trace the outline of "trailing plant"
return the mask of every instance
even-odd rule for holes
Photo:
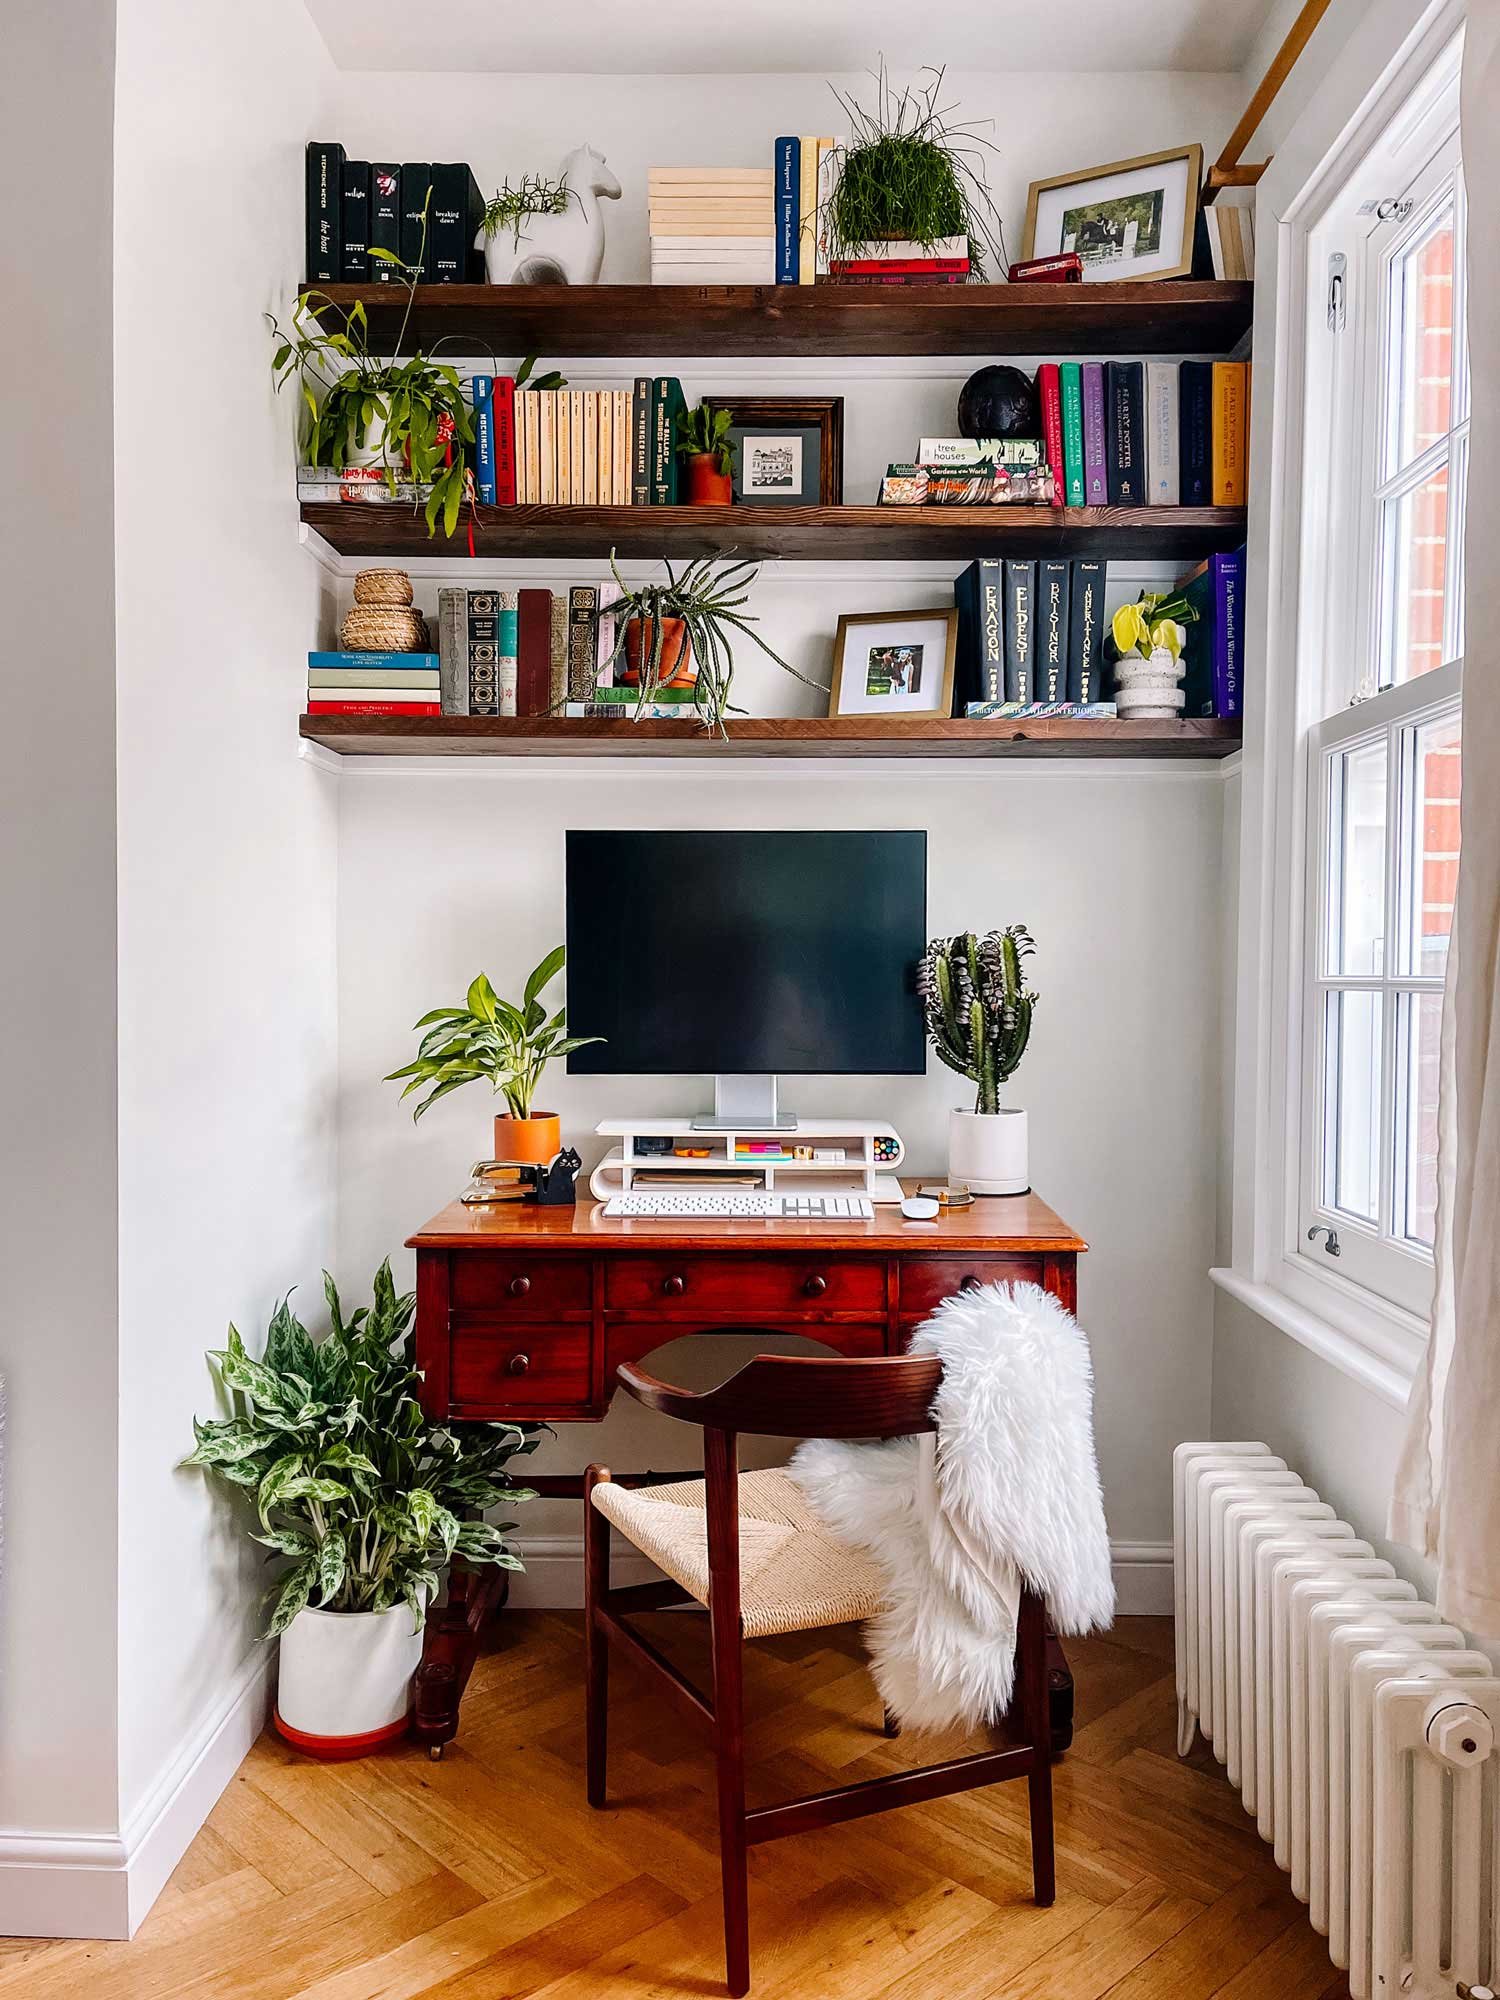
[[[716,471],[723,475],[732,471],[734,447],[729,437],[732,420],[731,412],[723,408],[715,409],[702,403],[693,410],[679,410],[676,421],[676,453],[680,456],[713,456]]]
[[[1119,657],[1134,653],[1148,659],[1157,648],[1168,650],[1174,660],[1179,659],[1185,643],[1184,625],[1198,620],[1199,614],[1195,606],[1183,594],[1142,591],[1135,603],[1120,606],[1112,619],[1111,636]]]
[[[1024,961],[1034,953],[1034,942],[1023,925],[1015,925],[980,938],[970,932],[929,943],[917,980],[929,1036],[940,1061],[977,1084],[976,1112],[993,1114],[999,1111],[999,1088],[1017,1069],[1028,1043],[1034,1009],[1039,996],[1027,987]]]
[[[946,237],[966,237],[973,276],[983,276],[986,256],[995,257],[1002,272],[1006,264],[1003,226],[984,179],[985,152],[998,151],[973,122],[956,124],[950,115],[955,107],[939,102],[945,71],[928,66],[922,73],[931,81],[896,89],[882,60],[874,75],[875,103],[868,108],[829,85],[849,123],[850,139],[834,156],[835,179],[827,210],[830,257],[854,256],[862,245],[888,238],[914,241],[929,251]]]
[[[344,1612],[382,1611],[405,1600],[419,1629],[440,1582],[439,1571],[453,1557],[514,1570],[524,1567],[503,1540],[514,1524],[464,1520],[465,1511],[527,1501],[536,1494],[509,1482],[508,1462],[534,1450],[545,1426],[492,1423],[454,1425],[431,1422],[421,1408],[412,1334],[413,1294],[397,1295],[387,1260],[375,1275],[372,1308],[359,1307],[346,1321],[333,1279],[323,1274],[331,1327],[316,1341],[282,1300],[270,1321],[262,1359],[253,1359],[233,1324],[226,1349],[208,1355],[236,1408],[231,1418],[194,1422],[195,1447],[182,1464],[203,1467],[246,1496],[259,1524],[251,1538],[290,1562],[269,1591],[267,1637],[278,1635],[308,1605]]]
[[[514,188],[507,178],[485,207],[483,226],[487,240],[508,227],[518,244],[523,220],[530,215],[562,214],[577,196],[568,186],[566,175],[553,182],[543,176],[526,174]]]
[[[616,641],[605,667],[610,669],[626,650],[629,626],[639,624],[646,634],[641,655],[638,708],[651,703],[662,684],[667,621],[681,620],[686,628],[698,670],[693,686],[693,704],[706,727],[724,734],[734,673],[733,644],[736,635],[750,639],[778,665],[808,686],[826,687],[790,665],[753,628],[757,621],[744,609],[759,566],[747,560],[697,558],[678,577],[670,562],[663,562],[668,582],[628,586],[619,572],[612,549],[610,562],[621,596],[616,608]]]
[[[469,1082],[487,1078],[514,1118],[528,1119],[547,1062],[603,1038],[567,1036],[565,1006],[549,1016],[539,996],[565,964],[565,947],[558,946],[529,974],[519,1006],[498,998],[487,976],[481,973],[470,985],[463,1006],[434,1009],[419,1019],[414,1028],[425,1031],[415,1060],[387,1076],[386,1081],[405,1080],[402,1099],[423,1088],[429,1092],[414,1109],[414,1121],[443,1096]]]

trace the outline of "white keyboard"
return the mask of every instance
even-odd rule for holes
[[[873,1220],[873,1204],[866,1194],[816,1194],[721,1190],[688,1190],[668,1192],[634,1191],[613,1195],[604,1206],[605,1217],[636,1218],[778,1219],[820,1221]]]

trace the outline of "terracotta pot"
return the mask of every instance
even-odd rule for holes
[[[697,666],[692,657],[691,641],[685,621],[678,618],[662,618],[662,653],[658,684],[673,687],[690,687],[697,681]],[[621,686],[639,686],[643,663],[649,661],[655,645],[655,619],[633,618],[626,623],[624,662],[618,676]]]
[[[496,1115],[494,1119],[494,1159],[541,1164],[548,1164],[561,1149],[560,1117],[556,1114],[534,1113],[530,1118],[520,1119],[505,1115]]]
[[[733,488],[732,472],[719,472],[715,455],[711,453],[687,455],[684,460],[686,475],[686,503],[692,505],[715,505],[726,506],[732,504]]]

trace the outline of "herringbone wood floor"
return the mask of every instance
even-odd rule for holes
[[[0,1944],[0,2000],[417,2000],[579,2000],[603,1994],[638,2000],[723,1993],[711,1761],[701,1744],[624,1661],[613,1661],[611,1809],[593,1814],[582,1798],[581,1624],[576,1614],[508,1614],[498,1646],[478,1667],[459,1740],[439,1765],[413,1748],[346,1766],[318,1766],[263,1738],[231,1785],[132,1944]],[[1205,1754],[1186,1767],[1175,1758],[1170,1620],[1122,1619],[1109,1639],[1069,1645],[1078,1685],[1079,1735],[1057,1779],[1058,1902],[1046,1912],[1031,1905],[1024,1786],[1008,1785],[771,1844],[750,1856],[755,2000],[1332,2000],[1348,1992],[1237,1799]],[[755,1644],[747,1664],[753,1803],[959,1752],[964,1745],[887,1743],[853,1628]],[[670,1614],[648,1621],[663,1645],[703,1678],[705,1620]]]

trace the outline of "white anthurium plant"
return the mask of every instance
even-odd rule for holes
[[[387,1260],[374,1277],[374,1305],[344,1317],[334,1280],[323,1274],[331,1328],[316,1341],[283,1301],[270,1321],[263,1359],[254,1359],[232,1324],[226,1349],[209,1354],[237,1409],[229,1418],[194,1422],[196,1448],[182,1463],[206,1468],[243,1493],[255,1511],[254,1540],[288,1563],[268,1593],[268,1637],[278,1635],[308,1605],[337,1612],[380,1612],[405,1600],[419,1628],[452,1556],[518,1571],[524,1566],[503,1540],[513,1522],[490,1524],[464,1515],[535,1498],[532,1490],[510,1484],[508,1461],[533,1451],[545,1426],[498,1423],[448,1424],[431,1421],[421,1407],[411,1325],[415,1295],[397,1295]]]

